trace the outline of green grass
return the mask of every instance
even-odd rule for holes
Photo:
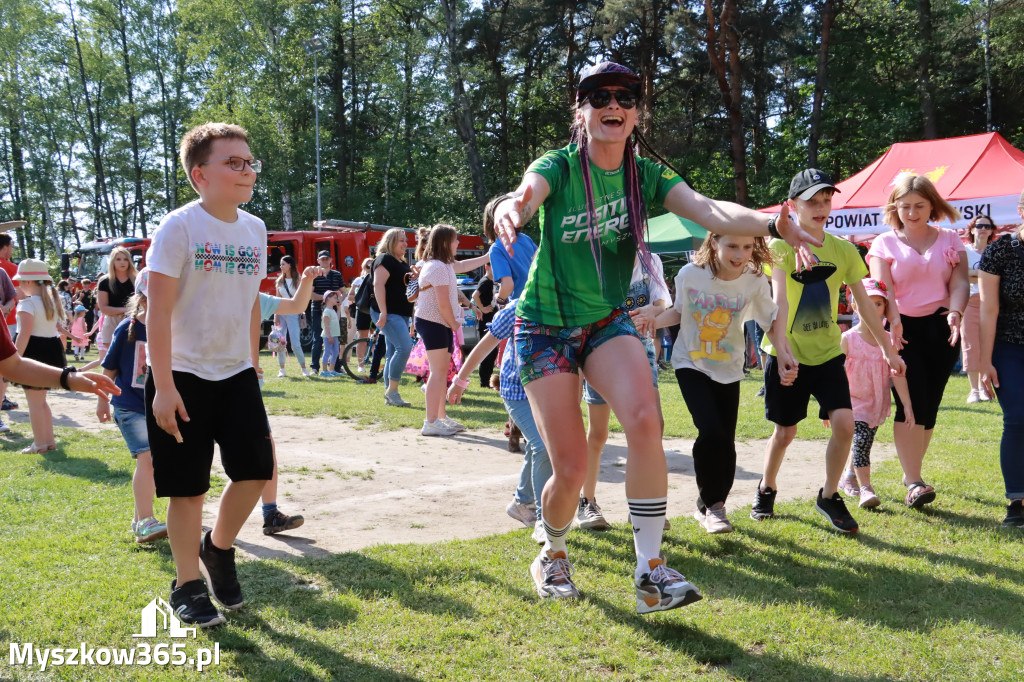
[[[606,533],[570,532],[569,545],[584,599],[577,603],[540,602],[526,572],[537,549],[524,530],[467,542],[377,547],[328,557],[243,562],[238,568],[248,604],[222,627],[203,633],[187,647],[220,645],[221,664],[202,673],[206,680],[606,679],[797,680],[1014,680],[1024,675],[1024,584],[1022,532],[999,527],[1004,507],[997,455],[1001,424],[997,405],[965,406],[966,381],[952,380],[925,471],[940,493],[935,506],[920,513],[903,508],[896,462],[881,464],[875,476],[884,505],[879,513],[858,513],[862,533],[851,537],[830,533],[807,501],[779,504],[780,519],[759,524],[748,519],[742,493],[733,501],[735,534],[709,537],[690,519],[676,518],[664,544],[671,563],[702,588],[706,600],[674,612],[637,617],[630,586],[633,558],[631,535],[621,524]],[[49,646],[132,646],[140,609],[154,596],[166,596],[173,569],[167,543],[139,549],[129,538],[131,461],[118,437],[61,430],[61,449],[44,455],[19,455],[15,441],[3,441],[0,481],[0,639]],[[383,410],[364,397],[376,387],[287,379],[271,408],[334,415],[345,402],[351,418],[373,422]],[[173,668],[58,668],[43,674],[9,666],[6,652],[0,666],[1,679],[199,679],[199,673]],[[753,378],[742,385],[743,438],[767,436]],[[662,374],[668,429],[684,436],[692,432],[670,376]],[[474,390],[479,423],[498,411],[493,395]],[[421,416],[418,410],[390,410],[389,429]],[[818,437],[826,432],[808,419],[805,434]]]

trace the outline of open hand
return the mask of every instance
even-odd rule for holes
[[[810,246],[822,246],[822,241],[814,237],[801,228],[797,221],[791,217],[788,202],[783,202],[776,223],[776,228],[786,243],[793,247],[796,252],[795,257],[795,263],[797,271],[808,269],[819,261],[810,250]]]
[[[121,391],[107,375],[88,372],[75,372],[69,374],[67,378],[68,387],[73,391],[85,393],[92,393],[108,401],[111,395],[120,395]]]
[[[517,239],[517,232],[522,226],[522,214],[532,198],[533,189],[528,184],[522,196],[501,201],[495,209],[495,228],[500,240],[510,255],[514,255],[513,245]]]

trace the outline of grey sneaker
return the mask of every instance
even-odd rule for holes
[[[400,407],[408,407],[412,404],[404,400],[397,391],[389,391],[384,394],[384,397],[386,405]]]
[[[532,563],[530,571],[538,594],[543,598],[568,599],[578,599],[580,594],[571,578],[572,569],[565,552],[548,552],[542,551]]]
[[[538,521],[535,506],[519,502],[514,499],[506,507],[507,514],[512,518],[522,523],[529,528],[533,527]]]
[[[649,563],[650,573],[644,573],[636,583],[637,612],[642,614],[673,609],[701,600],[703,597],[695,585],[686,580],[683,575],[665,565],[663,559],[651,559]]]
[[[596,504],[596,498],[592,499],[581,497],[579,503],[576,515],[576,519],[580,528],[591,530],[605,530],[609,528],[609,524],[603,515],[601,508]]]
[[[542,519],[537,519],[534,529],[531,535],[532,539],[540,545],[544,545],[547,539],[545,528]]]
[[[423,426],[420,433],[425,436],[451,436],[457,434],[458,430],[448,426],[439,419],[432,422],[424,420]]]
[[[699,509],[694,513],[694,517],[709,534],[717,534],[733,532],[734,528],[727,518],[724,502],[719,502],[707,508],[705,512],[701,512]]]

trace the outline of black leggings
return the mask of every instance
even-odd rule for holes
[[[907,366],[906,377],[915,423],[933,430],[946,384],[960,354],[960,341],[953,346],[949,344],[950,329],[946,321],[946,311],[941,311],[925,317],[914,317],[902,316],[903,334],[906,344],[900,354]],[[895,422],[906,422],[903,404],[894,387],[892,391],[896,404]]]
[[[696,506],[702,511],[716,503],[725,501],[734,483],[736,464],[735,436],[740,392],[740,382],[725,384],[718,383],[702,372],[689,368],[676,370],[676,376],[682,395],[698,433],[692,451],[699,494]]]

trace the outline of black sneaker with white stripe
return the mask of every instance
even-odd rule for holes
[[[860,528],[847,509],[844,500],[837,491],[829,498],[823,498],[822,493],[823,489],[819,489],[815,507],[829,522],[834,529],[843,533],[856,533]]]
[[[210,627],[224,623],[226,618],[212,605],[206,586],[202,580],[196,579],[177,587],[175,578],[171,584],[170,605],[178,619],[185,624],[194,625],[201,627]]]
[[[236,610],[242,607],[243,599],[235,568],[235,551],[234,547],[225,550],[215,547],[212,543],[212,532],[207,532],[201,542],[199,560],[199,568],[206,580],[211,596],[224,608],[230,610]]]

